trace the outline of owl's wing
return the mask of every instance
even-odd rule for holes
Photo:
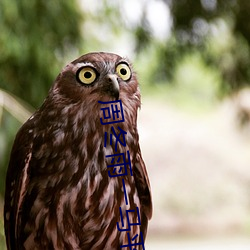
[[[29,165],[32,155],[32,147],[31,130],[27,127],[29,127],[29,121],[21,128],[17,134],[16,138],[14,142],[12,150],[6,178],[5,194],[4,215],[4,221],[7,249],[18,249],[18,226],[20,226],[20,214],[22,213],[21,208],[26,192],[26,188],[29,181]]]
[[[142,158],[140,149],[139,148],[136,158],[136,162],[133,170],[136,186],[138,193],[142,206],[142,208],[148,220],[152,217],[152,212],[153,208],[152,207],[152,203],[151,190],[148,176],[145,164]]]

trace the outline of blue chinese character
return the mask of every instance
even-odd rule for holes
[[[141,241],[141,242],[136,243],[132,243],[132,241],[135,241],[138,236],[138,234],[136,234],[131,240],[129,233],[127,233],[128,240],[128,244],[122,245],[121,244],[121,248],[128,247],[129,247],[129,250],[136,250],[136,248],[131,248],[138,245],[141,245],[143,250],[145,250],[143,236],[142,232],[140,233]]]
[[[114,177],[127,175],[127,169],[126,165],[129,165],[131,177],[133,175],[132,173],[132,169],[131,164],[129,151],[127,151],[128,157],[128,162],[126,162],[125,155],[125,153],[121,153],[110,155],[106,155],[106,158],[111,158],[111,164],[107,165],[107,168],[113,168],[113,169],[112,173],[109,169],[108,173],[109,177]],[[115,172],[119,171],[118,172],[118,173]]]
[[[117,143],[119,142],[121,145],[126,146],[125,135],[126,134],[128,133],[123,130],[118,126],[118,128],[120,131],[121,132],[117,135],[115,131],[113,125],[111,129],[113,133],[113,135],[111,132],[110,137],[110,138],[109,142],[111,146],[112,144],[112,136],[114,135],[116,140],[115,143],[115,151],[117,151]],[[105,146],[106,148],[107,142],[107,132],[105,132],[104,148]],[[120,138],[121,134],[122,136],[122,141]]]
[[[124,116],[122,104],[121,100],[116,100],[118,101],[114,101],[106,102],[98,101],[98,103],[103,104],[110,104],[108,107],[102,108],[101,109],[103,113],[103,117],[101,118],[100,119],[102,125],[106,124],[110,124],[124,122]]]
[[[131,226],[140,225],[141,225],[140,215],[139,213],[139,209],[137,206],[135,211],[135,209],[131,210],[126,210],[126,216],[128,228],[121,229],[125,226],[124,225],[123,215],[122,212],[121,207],[118,209],[120,209],[120,213],[121,221],[122,228],[120,228],[118,221],[117,223],[117,227],[119,231],[129,231],[131,230]],[[134,213],[134,215],[136,210],[136,215],[138,219],[138,222],[134,223],[131,223],[129,219],[129,213]]]

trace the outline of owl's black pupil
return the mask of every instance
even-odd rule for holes
[[[92,73],[90,72],[85,72],[84,75],[84,77],[88,79],[92,77]]]
[[[120,71],[120,72],[122,75],[126,75],[127,74],[127,70],[124,68],[123,67]]]

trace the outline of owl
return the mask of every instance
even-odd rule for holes
[[[19,249],[88,249],[132,249],[127,247],[133,239],[133,249],[144,249],[141,243],[146,237],[148,222],[152,215],[152,206],[150,186],[146,168],[141,153],[137,125],[137,112],[141,105],[139,88],[136,76],[129,61],[115,54],[101,52],[86,54],[68,64],[57,77],[41,107],[33,114],[17,133],[11,153],[6,180],[4,215],[7,249]],[[121,105],[123,121],[112,123],[112,118],[107,111],[113,104],[116,109],[118,101]],[[123,155],[124,165],[110,167],[119,155]],[[113,176],[117,172],[128,174]],[[107,120],[104,124],[102,118]]]

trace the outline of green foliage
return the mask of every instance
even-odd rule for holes
[[[219,0],[215,1],[203,0],[198,1],[186,0],[178,1],[163,1],[169,6],[172,16],[172,33],[169,39],[158,46],[158,59],[159,65],[153,73],[156,76],[155,81],[160,81],[164,78],[168,83],[174,76],[175,70],[179,63],[185,55],[198,52],[203,57],[203,61],[213,68],[218,69],[221,73],[222,80],[218,89],[220,96],[230,95],[237,91],[246,85],[250,85],[250,70],[249,66],[250,62],[250,28],[249,24],[250,2],[242,0],[233,0],[227,1]],[[145,48],[145,43],[152,43],[152,38],[151,33],[144,32],[143,42]],[[142,21],[140,30],[145,30],[150,31],[144,23],[147,23]],[[137,39],[138,45],[140,48],[141,39]]]
[[[220,73],[217,69],[206,63],[200,53],[191,51],[190,54],[186,54],[177,62],[171,75],[167,80],[163,74],[163,71],[168,72],[169,68],[164,63],[162,64],[158,62],[159,45],[157,50],[154,46],[148,50],[146,55],[140,55],[135,66],[139,74],[143,99],[150,98],[150,99],[154,98],[166,103],[176,106],[181,109],[187,110],[190,112],[204,112],[204,109],[208,111],[216,105],[221,84],[221,77]],[[150,57],[150,70],[148,70],[148,64],[147,57]],[[156,74],[152,74],[152,72],[159,72]]]
[[[248,1],[239,0],[235,1],[222,1],[224,0],[210,1],[205,0],[197,1],[186,0],[184,1],[173,1],[171,8],[174,20],[174,34],[179,43],[183,46],[186,51],[188,51],[192,48],[198,49],[203,56],[206,62],[220,69],[224,81],[221,82],[220,93],[225,94],[231,94],[250,82],[250,75],[249,68],[250,56],[249,52],[250,40],[249,17],[250,5]],[[211,50],[211,46],[219,46],[220,40],[225,41],[225,46],[223,47],[215,53]],[[228,34],[225,34],[221,28],[221,23],[225,30],[226,29]]]
[[[0,1],[0,52],[1,56],[0,61],[0,87],[9,91],[36,107],[40,105],[53,81],[62,63],[62,59],[68,51],[78,46],[81,38],[80,25],[81,21],[81,17],[75,1],[46,1],[36,0],[31,2],[26,0],[21,1],[15,0],[11,1],[5,0]]]
[[[250,50],[249,43],[242,34],[235,36],[230,28],[226,23],[226,21],[221,19],[217,21],[216,25],[219,36],[215,35],[211,36],[209,41],[207,43],[206,51],[203,55],[205,61],[211,66],[216,67],[220,70],[222,79],[225,79],[221,83],[219,91],[221,95],[230,95],[236,92],[243,87],[250,84],[250,70],[249,66],[250,62]],[[220,38],[223,37],[223,39]]]
[[[218,89],[220,84],[221,84],[219,72],[205,64],[203,58],[197,53],[193,53],[191,54],[187,54],[176,68],[173,80],[174,82],[174,87],[170,93],[175,96],[177,103],[181,104],[186,107],[191,107],[195,110],[206,109],[216,104]]]

